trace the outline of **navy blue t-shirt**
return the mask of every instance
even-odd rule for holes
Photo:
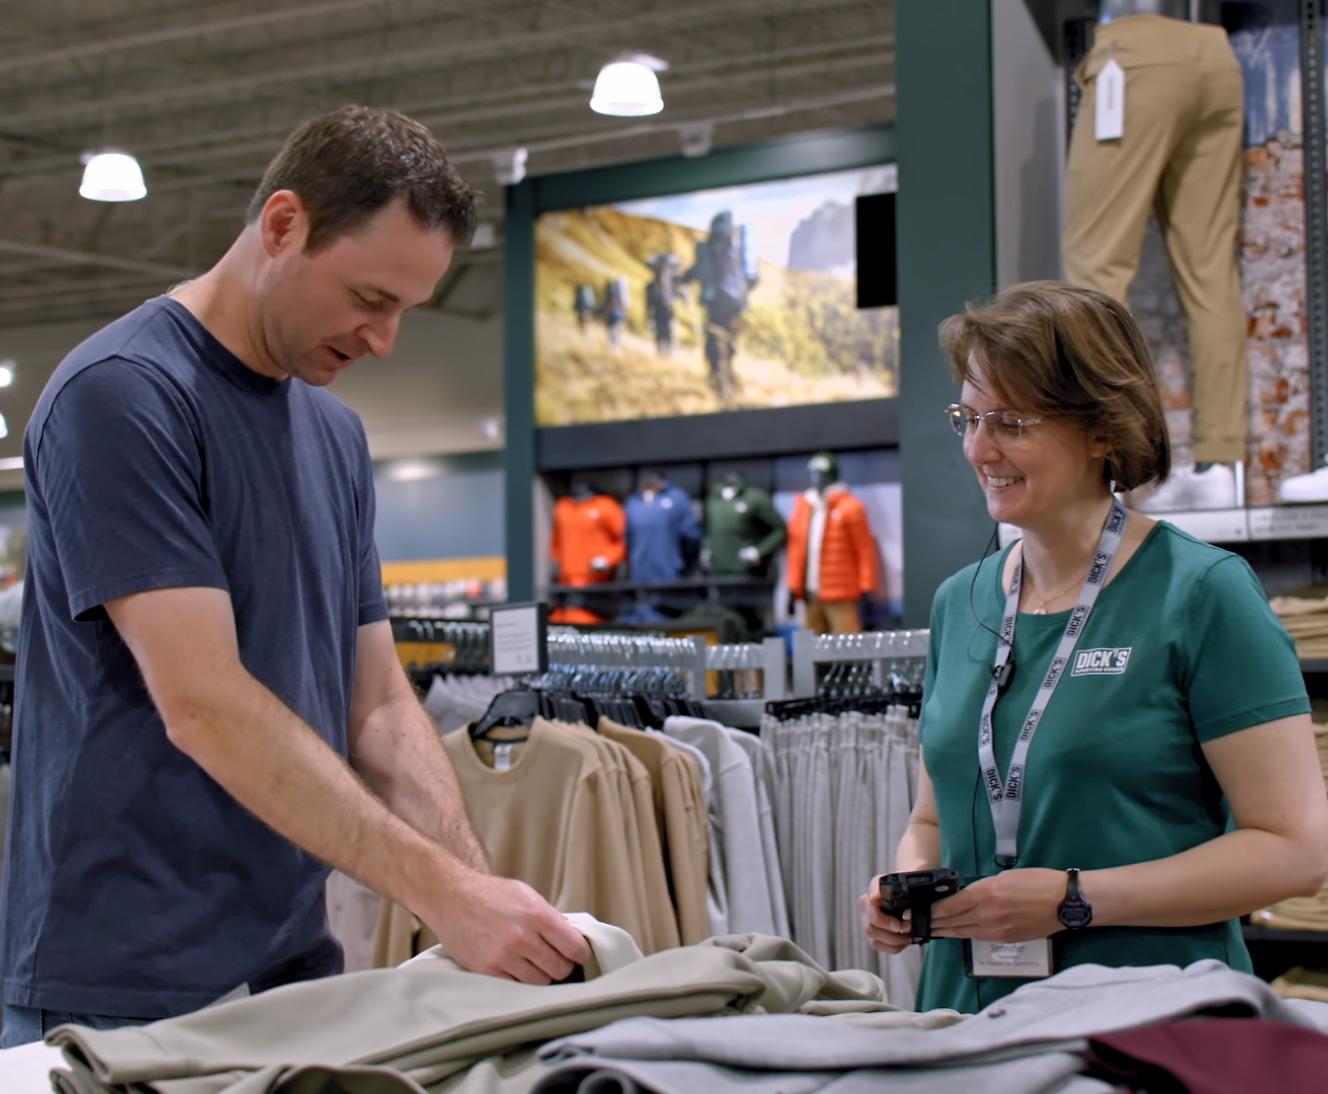
[[[231,354],[178,302],[158,297],[107,327],[76,348],[54,372],[29,423],[24,445],[30,543],[17,672],[12,794],[0,918],[0,994],[8,1004],[124,1016],[163,1017],[195,1010],[246,983],[253,989],[340,971],[340,951],[328,932],[322,897],[327,868],[257,820],[169,741],[133,658],[102,606],[105,601],[165,586],[225,588],[233,601],[242,664],[344,757],[358,626],[387,618],[374,539],[374,490],[366,439],[357,416],[329,393],[299,381],[266,379]]]

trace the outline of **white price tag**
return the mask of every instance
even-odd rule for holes
[[[513,675],[541,671],[541,645],[546,640],[541,621],[541,613],[538,605],[511,605],[493,609],[491,613],[491,668],[494,675]]]
[[[1101,141],[1119,139],[1123,136],[1124,120],[1125,73],[1115,59],[1109,59],[1096,78],[1096,140]]]
[[[1052,951],[1050,939],[1008,943],[994,942],[974,939],[969,943],[971,950],[970,965],[971,975],[975,977],[1036,978],[1046,978],[1052,974]]]

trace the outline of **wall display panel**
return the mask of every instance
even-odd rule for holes
[[[763,495],[779,517],[752,536],[753,544],[781,524],[786,528],[799,497],[812,486],[808,453],[775,457],[662,463],[592,468],[542,474],[536,488],[537,595],[554,605],[557,620],[584,623],[647,625],[689,619],[709,620],[729,640],[743,640],[800,625],[805,605],[790,598],[785,536],[769,546],[769,556],[746,571],[721,564],[717,500],[728,487],[741,486],[735,510],[742,512]],[[569,507],[569,523],[560,535],[583,533],[572,511],[594,514],[614,503],[627,508],[628,542],[632,541],[633,505],[640,506],[640,492],[651,481],[663,480],[676,505],[685,506],[692,514],[691,528],[696,537],[682,553],[677,571],[661,575],[649,550],[643,553],[651,571],[637,571],[637,552],[630,549],[600,574],[568,579],[569,543],[554,540],[558,506]],[[865,626],[879,628],[898,624],[902,614],[902,500],[898,449],[836,452],[839,489],[847,489],[864,507],[874,543],[878,584],[857,605]],[[667,535],[666,530],[642,526],[637,536]],[[553,557],[558,559],[559,569],[549,567]]]
[[[541,428],[887,398],[896,394],[898,377],[898,319],[895,307],[858,308],[855,207],[858,197],[894,191],[894,167],[878,166],[540,213],[535,226],[536,421]]]

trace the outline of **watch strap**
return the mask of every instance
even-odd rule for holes
[[[1091,924],[1093,916],[1091,904],[1084,898],[1079,877],[1081,871],[1077,868],[1066,869],[1067,881],[1065,897],[1058,906],[1057,912],[1059,921],[1068,929],[1073,930],[1081,929]]]

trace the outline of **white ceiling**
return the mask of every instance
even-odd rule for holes
[[[305,117],[351,100],[399,108],[434,128],[467,178],[488,192],[488,216],[501,216],[502,198],[493,176],[493,156],[518,145],[529,149],[529,174],[677,153],[680,124],[715,119],[715,144],[740,143],[767,136],[888,120],[893,116],[893,0],[299,0],[0,0],[0,265],[0,327],[114,314],[212,263],[232,239],[249,193],[286,134]],[[666,111],[648,119],[604,118],[588,110],[589,85],[602,63],[630,49],[649,50],[673,66],[661,76]],[[110,205],[79,199],[80,154],[104,146],[120,147],[140,158],[151,194],[145,201]]]
[[[715,145],[891,120],[894,115],[893,0],[284,0],[0,0],[0,358],[16,356],[9,336],[29,338],[34,327],[104,321],[211,265],[233,239],[250,192],[287,133],[309,115],[352,101],[399,108],[432,127],[465,177],[487,194],[486,211],[501,244],[502,191],[494,179],[494,157],[519,146],[528,149],[530,175],[677,154],[683,125],[713,121]],[[589,87],[601,64],[625,50],[647,50],[671,63],[661,80],[666,110],[646,119],[603,118],[588,109]],[[462,254],[434,300],[438,311],[466,322],[497,323],[501,297],[500,250]],[[116,147],[139,157],[150,192],[143,202],[91,203],[77,196],[83,152]],[[383,413],[368,391],[350,401],[368,419]],[[484,368],[494,365],[493,337],[485,336]],[[0,457],[19,453],[13,436],[0,444]],[[384,403],[395,394],[382,383],[372,389]],[[15,434],[27,418],[9,416]]]

